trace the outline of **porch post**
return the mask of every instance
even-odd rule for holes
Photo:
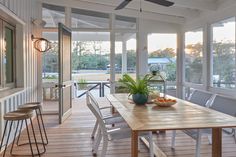
[[[176,83],[177,88],[176,92],[177,90],[176,96],[179,98],[184,98],[184,87],[185,77],[184,62],[185,58],[183,57],[185,57],[184,52],[184,45],[185,37],[184,33],[181,29],[180,27],[177,35],[177,62]]]
[[[110,25],[111,25],[110,40],[111,45],[110,46],[110,88],[111,86],[110,90],[110,93],[115,93],[115,34],[114,27],[115,15],[113,14],[109,15],[111,16]]]
[[[138,25],[137,42],[137,49],[136,66],[137,76],[142,75],[143,75],[147,74],[148,70],[148,60],[147,43],[147,33],[144,31],[146,30],[142,25],[142,19],[138,19]]]
[[[126,41],[124,38],[122,41],[122,74],[128,73],[127,72],[127,50]]]

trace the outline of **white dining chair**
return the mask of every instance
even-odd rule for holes
[[[102,97],[96,99],[97,103],[96,104],[99,109],[99,111],[104,120],[106,125],[114,125],[116,123],[120,123],[124,122],[124,120],[120,115],[116,113],[117,114],[109,114],[109,111],[106,110],[110,110],[111,112],[111,107],[110,103],[106,98]],[[98,129],[98,121],[96,120],[91,136],[92,139],[94,139]],[[88,105],[89,101],[89,97],[93,98],[94,99],[95,99],[93,95],[92,96],[91,92],[87,91],[86,96],[86,102]],[[99,105],[100,104],[102,105]]]
[[[105,121],[104,121],[98,106],[96,99],[89,93],[87,93],[88,97],[88,101],[87,105],[97,119],[98,123],[98,136],[95,144],[93,147],[93,151],[94,155],[96,155],[98,151],[98,149],[102,139],[103,139],[103,143],[102,148],[101,157],[105,157],[106,155],[108,145],[108,141],[118,140],[121,139],[130,138],[131,136],[131,129],[127,126],[129,125],[122,125],[121,127],[117,126],[112,128],[108,128],[106,125]],[[152,132],[150,130],[149,132],[145,132],[140,134],[140,136],[143,136],[148,138],[149,142],[149,147],[150,157],[154,157],[153,148]]]
[[[211,129],[188,129],[186,130],[182,130],[183,132],[192,138],[196,140],[195,155],[195,157],[200,157],[201,141],[201,137],[206,135],[209,141],[209,145],[210,144],[212,143],[211,138]],[[212,93],[200,90],[194,90],[192,94],[190,96],[188,100],[188,101],[203,107],[209,107],[210,104],[213,98],[214,97]],[[176,131],[175,129],[172,133],[172,139],[171,146],[174,150],[175,146]]]

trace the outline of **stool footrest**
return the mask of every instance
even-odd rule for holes
[[[18,145],[16,146],[22,146],[30,144],[28,141],[27,143],[16,144]],[[49,143],[37,142],[37,144],[41,144],[47,145]],[[36,144],[35,142],[31,142],[31,144]]]

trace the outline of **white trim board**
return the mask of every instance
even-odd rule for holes
[[[0,13],[4,15],[3,16],[9,19],[9,18],[22,25],[26,25],[26,23],[15,14],[2,4],[0,2]]]

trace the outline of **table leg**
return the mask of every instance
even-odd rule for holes
[[[138,157],[138,131],[131,131],[131,157]]]
[[[222,128],[213,128],[212,131],[212,157],[222,157]]]

